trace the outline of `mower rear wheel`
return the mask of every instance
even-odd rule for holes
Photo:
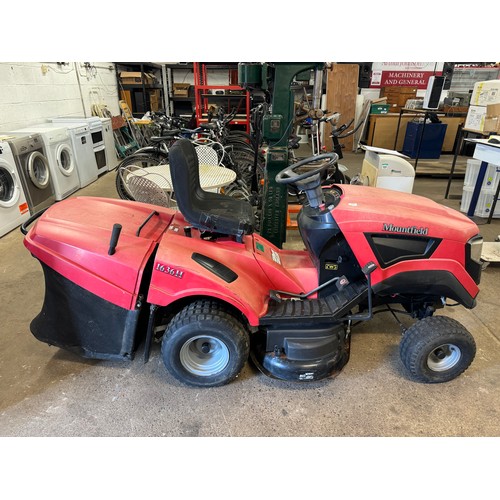
[[[457,377],[469,367],[475,356],[476,350],[475,342],[471,334],[457,321],[452,318],[441,316],[431,316],[418,321],[405,332],[400,345],[400,354],[403,364],[414,380],[426,383],[440,383],[449,381]]]
[[[227,311],[221,304],[210,300],[200,300],[190,304],[180,311],[171,321],[164,335],[161,352],[164,364],[171,374],[186,385],[205,387],[211,387],[224,385],[232,381],[239,374],[248,358],[249,354],[249,338],[248,333],[241,322]]]

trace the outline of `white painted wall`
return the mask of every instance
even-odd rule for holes
[[[116,73],[113,63],[90,63],[90,68],[86,68],[82,63],[71,62],[62,64],[35,62],[0,62],[0,130],[6,131],[46,122],[50,118],[60,116],[92,116],[91,108],[92,104],[106,104],[112,115],[120,115],[118,100]]]
[[[218,85],[225,86],[229,85],[229,72],[227,69],[219,70],[209,68],[207,72],[207,78],[208,80],[207,85]],[[192,69],[187,68],[185,69],[174,69],[172,74],[173,76],[173,83],[188,83],[194,86],[194,74]]]

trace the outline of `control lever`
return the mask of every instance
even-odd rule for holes
[[[119,237],[122,229],[122,225],[118,224],[114,224],[113,227],[108,251],[108,255],[113,255],[115,252]]]
[[[372,298],[371,277],[371,273],[376,270],[378,266],[371,260],[362,267],[362,271],[367,279],[368,291],[368,311],[364,314],[359,314],[349,315],[345,318],[350,321],[355,320],[368,320],[373,317],[372,306]]]
[[[372,261],[369,262],[363,266],[362,271],[367,277],[374,271],[377,269],[377,265]]]

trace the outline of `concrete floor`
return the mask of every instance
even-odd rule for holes
[[[390,315],[382,313],[353,331],[350,361],[338,377],[307,384],[288,383],[267,378],[248,363],[237,380],[224,387],[208,389],[189,388],[176,381],[166,370],[161,361],[158,344],[154,345],[149,363],[142,364],[142,349],[131,363],[87,360],[37,341],[29,332],[29,323],[40,311],[44,289],[41,267],[24,248],[20,231],[15,230],[0,239],[0,297],[1,305],[0,366],[0,436],[361,436],[500,436],[500,334],[499,287],[500,267],[493,264],[484,269],[477,308],[470,310],[458,307],[439,311],[462,322],[474,336],[478,347],[476,359],[462,376],[446,384],[426,385],[413,382],[406,377],[398,354],[399,328]],[[444,200],[446,180],[441,178],[416,177],[414,192],[458,209],[459,200]],[[114,186],[115,172],[110,172],[77,194],[118,198]],[[487,226],[482,218],[480,229],[486,241],[492,241],[500,232],[500,219]],[[351,175],[359,171],[363,154],[346,153],[343,161]],[[454,192],[461,192],[461,181],[456,179]]]

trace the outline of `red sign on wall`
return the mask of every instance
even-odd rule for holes
[[[405,87],[414,87],[420,89],[426,89],[428,84],[429,78],[434,75],[437,76],[442,74],[442,63],[416,62],[403,62],[399,63],[384,62],[382,63],[374,63],[372,69],[371,83],[369,87],[376,88],[392,86]]]
[[[372,71],[371,86],[374,88],[391,86],[406,87],[414,87],[420,89],[426,89],[428,84],[429,78],[432,76],[440,76],[442,72],[425,71],[421,72],[405,71]]]

